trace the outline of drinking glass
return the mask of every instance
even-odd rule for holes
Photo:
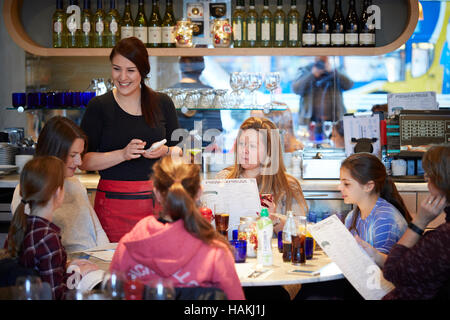
[[[226,99],[225,96],[227,92],[227,90],[223,89],[218,89],[214,90],[215,94],[213,103],[213,107],[216,108],[221,109],[219,108],[227,107]]]
[[[242,72],[234,72],[230,74],[230,86],[232,90],[230,94],[230,98],[231,106],[236,107],[237,107],[242,104],[243,100],[243,96],[242,89],[245,88],[245,83],[246,73]]]
[[[41,300],[42,281],[39,277],[35,276],[25,276],[23,277],[19,277],[16,279],[15,296],[15,300]]]
[[[246,80],[246,87],[250,92],[251,100],[251,104],[250,102],[249,107],[254,107],[258,106],[257,102],[257,98],[256,91],[257,90],[262,86],[262,73],[258,72],[254,72],[256,73],[248,73]]]
[[[174,287],[172,281],[169,279],[158,278],[160,279],[153,280],[147,283],[144,293],[144,300],[175,300],[175,296],[176,296]]]
[[[333,125],[332,121],[324,121],[323,124],[323,132],[325,136],[325,139],[330,139],[330,136],[332,132]]]
[[[245,263],[246,259],[247,244],[247,240],[229,240],[230,243],[233,248],[234,258],[236,263]]]
[[[281,73],[277,72],[266,73],[264,83],[265,81],[265,88],[270,91],[270,103],[264,105],[264,113],[268,113],[274,106],[273,91],[274,93],[275,89],[279,87],[280,81],[280,74]]]
[[[106,272],[103,278],[101,285],[101,289],[104,294],[106,298],[113,300],[123,300],[125,297],[125,287],[126,281],[125,277],[122,273],[115,271],[111,272]]]

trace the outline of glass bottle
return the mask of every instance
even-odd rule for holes
[[[167,0],[166,3],[166,8],[164,16],[162,22],[161,26],[162,32],[162,36],[161,47],[169,48],[173,48],[176,47],[174,34],[174,30],[176,25],[176,21],[173,9],[173,1],[171,0]]]
[[[260,33],[261,37],[260,44],[261,47],[272,47],[273,31],[273,26],[272,15],[269,9],[269,2],[268,0],[264,0],[263,7],[263,11],[261,12],[260,25]]]
[[[281,0],[277,0],[277,10],[275,11],[273,21],[274,19],[274,31],[275,29],[273,46],[276,47],[285,47],[286,45],[286,16],[283,10],[283,1]]]
[[[246,15],[247,33],[246,40],[247,38],[247,47],[257,47],[258,43],[259,35],[259,28],[258,23],[259,25],[259,19],[258,14],[255,9],[255,0],[250,0],[249,5],[249,9]]]
[[[322,47],[326,47],[330,46],[331,39],[330,32],[330,19],[328,11],[328,1],[326,0],[321,0],[321,6],[317,21],[317,46]]]
[[[84,0],[83,13],[82,11],[81,20],[81,25],[82,29],[81,36],[81,47],[85,48],[89,48],[93,46],[93,33],[92,18],[93,20],[92,14],[90,9],[91,7],[91,1],[89,0]]]
[[[283,249],[283,253],[282,257],[284,262],[291,262],[292,260],[292,236],[293,236],[297,235],[297,228],[296,221],[293,216],[293,212],[288,210],[287,214],[287,218],[284,226],[282,235]]]
[[[300,35],[301,30],[300,29],[301,24],[300,23],[300,14],[297,8],[296,4],[296,0],[291,0],[291,8],[288,13],[287,17],[288,29],[288,47],[299,47],[301,46]]]
[[[132,15],[131,10],[130,0],[125,0],[125,7],[123,15],[121,21],[120,26],[121,24],[121,39],[132,37],[134,34],[134,23]]]
[[[305,14],[302,23],[302,47],[316,47],[316,21],[314,9],[313,2],[312,0],[307,0]]]
[[[158,0],[152,0],[152,12],[148,22],[148,47],[155,48],[160,47],[161,45],[161,26],[162,20],[160,14],[159,4]]]
[[[374,47],[375,45],[376,40],[375,31],[375,25],[373,24],[368,25],[368,20],[369,14],[367,13],[367,9],[371,4],[371,0],[364,0],[363,7],[363,11],[361,16],[361,20],[359,32],[359,45],[363,47]]]
[[[341,47],[345,45],[344,21],[344,19],[341,6],[341,0],[336,0],[335,3],[335,9],[331,22],[331,46],[334,47]]]
[[[67,35],[67,42],[69,48],[81,48],[81,32],[80,19],[79,21],[80,16],[76,16],[81,14],[81,10],[78,4],[78,0],[70,0],[69,5],[67,9],[69,12],[66,19],[67,29],[68,30]]]
[[[147,42],[148,33],[147,24],[147,20],[145,14],[145,5],[144,0],[139,0],[138,8],[138,12],[134,23],[134,36],[140,40],[146,45],[148,41]]]
[[[114,0],[110,0],[110,9],[106,16],[106,22],[107,27],[106,32],[106,47],[110,48],[115,46],[120,39],[120,19],[119,14],[116,8],[116,1]]]
[[[66,15],[63,9],[63,0],[56,0],[56,9],[52,17],[52,30],[53,28],[52,36],[53,48],[67,48],[67,32],[66,19]]]
[[[358,28],[359,30],[358,22],[358,18],[355,7],[355,0],[350,0],[349,6],[349,10],[347,16],[345,24],[345,46],[351,47],[355,47],[358,46]]]
[[[233,44],[235,48],[242,47],[244,47],[245,43],[246,28],[245,15],[245,11],[243,10],[244,6],[243,4],[243,0],[236,0],[236,7],[232,17],[232,24],[233,40]]]
[[[103,9],[103,5],[102,0],[97,0],[97,10],[94,15],[94,24],[95,28],[94,33],[94,47],[97,48],[102,48],[106,47],[105,36],[105,21],[106,17],[105,13]]]

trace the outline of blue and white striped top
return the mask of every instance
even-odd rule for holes
[[[407,222],[395,206],[380,197],[369,215],[364,221],[359,215],[356,222],[356,228],[351,231],[353,235],[358,234],[358,236],[378,250],[383,253],[388,254],[392,247],[401,237],[407,228]],[[345,222],[345,226],[349,229],[351,228],[353,215],[355,211],[353,209],[347,216]]]

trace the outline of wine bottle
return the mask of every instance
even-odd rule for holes
[[[138,8],[138,12],[134,23],[134,36],[140,40],[145,44],[143,45],[147,45],[148,32],[147,25],[147,20],[145,14],[145,5],[144,0],[139,0]]]
[[[268,0],[264,0],[263,5],[263,11],[261,12],[260,25],[260,32],[261,36],[260,45],[262,47],[272,47],[273,31],[273,26],[272,15],[269,9],[269,2]]]
[[[120,26],[121,24],[121,39],[132,37],[134,34],[134,23],[132,15],[131,10],[130,0],[125,0],[125,7],[123,15],[121,21]]]
[[[245,11],[243,10],[244,6],[243,4],[243,0],[236,0],[236,7],[232,17],[232,25],[233,39],[233,43],[235,48],[240,47],[244,47],[245,43],[246,28],[245,15]]]
[[[312,0],[307,0],[306,4],[306,8],[304,16],[302,23],[302,45],[305,47],[312,47],[316,46],[316,21],[314,9],[313,2]]]
[[[285,47],[286,45],[286,16],[283,10],[283,1],[281,0],[277,0],[277,9],[274,14],[274,28],[275,32],[274,43],[274,47]]]
[[[68,48],[81,48],[81,30],[80,19],[79,21],[80,16],[76,16],[81,14],[81,10],[78,4],[78,0],[70,0],[68,9],[69,13],[72,12],[69,16],[68,14],[66,22],[68,31],[67,36]]]
[[[152,12],[148,22],[148,47],[155,48],[160,47],[161,45],[161,39],[162,35],[161,28],[162,18],[161,20],[159,5],[158,0],[152,0]]]
[[[106,16],[106,47],[110,48],[115,46],[120,39],[120,19],[119,14],[116,8],[116,1],[114,0],[110,0],[110,9]]]
[[[345,41],[344,24],[345,23],[342,11],[341,2],[341,0],[335,0],[335,10],[333,16],[331,20],[331,46],[334,47],[341,47],[345,45]]]
[[[63,9],[63,0],[56,0],[56,9],[52,17],[52,30],[53,28],[52,36],[53,48],[67,48],[67,32],[66,19],[66,15]]]
[[[321,6],[317,21],[317,46],[323,47],[327,47],[330,46],[331,41],[330,30],[330,19],[328,11],[328,1],[326,0],[321,0]]]
[[[95,26],[94,35],[94,47],[97,48],[102,48],[106,47],[105,30],[105,21],[106,17],[105,13],[103,9],[103,5],[102,0],[97,0],[97,10],[94,15],[94,28]]]
[[[172,0],[167,0],[166,3],[166,8],[164,16],[162,22],[161,26],[162,32],[162,41],[161,46],[164,47],[168,48],[172,48],[176,47],[175,40],[174,30],[176,25],[176,21],[173,9],[173,4]]]
[[[287,15],[288,27],[288,47],[300,47],[301,43],[300,38],[300,14],[297,9],[296,2],[296,0],[291,0],[291,8]]]
[[[345,27],[345,46],[352,47],[358,46],[358,33],[359,27],[358,22],[358,18],[355,7],[355,0],[350,0],[348,13],[346,18]]]
[[[363,7],[363,11],[361,16],[361,20],[359,34],[359,45],[363,47],[374,47],[376,42],[375,29],[375,25],[373,24],[368,25],[368,21],[369,15],[367,9],[371,4],[371,0],[364,0]]]
[[[259,19],[258,14],[255,9],[255,0],[250,0],[249,5],[249,9],[246,15],[247,33],[246,40],[247,38],[247,47],[257,47],[259,39],[259,35],[258,32],[259,28],[258,23],[259,25]]]
[[[84,0],[83,11],[82,10],[81,21],[81,47],[85,48],[89,48],[93,46],[93,33],[92,18],[93,20],[92,14],[90,9],[91,7],[91,1],[89,0]]]

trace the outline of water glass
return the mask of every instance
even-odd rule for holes
[[[230,240],[230,243],[233,248],[234,257],[236,263],[245,263],[246,259],[247,245],[247,241],[245,240]]]
[[[23,107],[27,106],[26,105],[26,93],[13,93],[12,96],[12,104],[14,108]]]
[[[37,276],[26,276],[22,277],[18,277],[16,280],[15,297],[16,300],[41,300],[42,280]]]
[[[112,272],[106,272],[101,283],[101,289],[103,293],[107,299],[116,300],[125,300],[125,292],[126,278],[122,273],[115,271]]]
[[[144,300],[175,300],[176,293],[172,281],[169,279],[165,279],[161,278],[159,279],[153,280],[147,283],[145,287],[144,294]]]

